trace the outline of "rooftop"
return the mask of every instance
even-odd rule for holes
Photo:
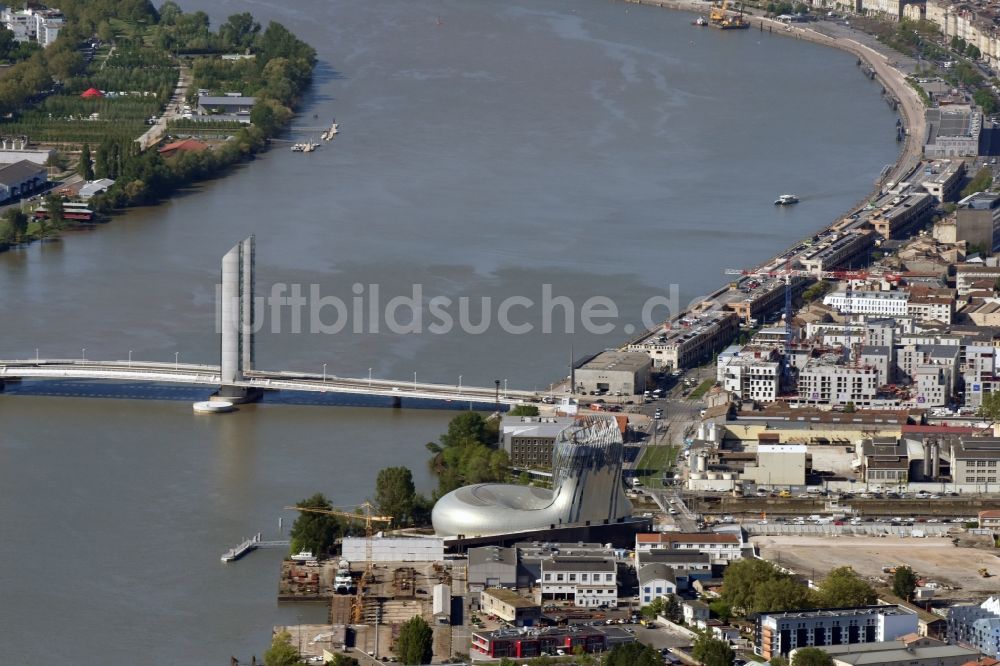
[[[533,608],[539,606],[535,602],[522,596],[515,591],[503,588],[489,588],[480,593],[491,597],[516,608]]]
[[[812,610],[766,612],[757,614],[759,618],[789,619],[800,618],[827,617],[843,617],[855,615],[911,615],[915,613],[898,605],[873,605],[869,606],[818,609]]]
[[[682,543],[714,544],[719,543],[740,544],[739,538],[732,534],[704,533],[665,532],[667,533],[656,533],[636,534],[636,544],[659,544]]]
[[[635,352],[604,351],[579,366],[579,370],[606,370],[629,371],[633,372],[645,370],[651,365],[651,357],[645,353]]]

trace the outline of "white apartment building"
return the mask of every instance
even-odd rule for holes
[[[541,561],[541,600],[570,600],[578,607],[597,607],[603,605],[613,606],[617,604],[617,569],[615,561],[611,558],[576,556],[555,556]]]
[[[723,379],[723,388],[742,400],[751,400],[759,402],[776,402],[779,393],[780,373],[780,363],[773,361],[762,361],[750,358],[738,358],[727,365],[724,370]]]
[[[876,367],[866,366],[846,366],[821,360],[809,362],[799,373],[797,390],[799,403],[814,405],[846,405],[851,402],[857,407],[867,407],[876,399],[879,386],[879,372]]]
[[[845,314],[866,314],[890,317],[907,315],[908,293],[899,291],[842,291],[828,294],[824,298],[823,302]]]
[[[21,42],[34,40],[44,47],[51,45],[57,38],[60,30],[65,22],[62,12],[56,9],[29,9],[18,11],[6,6],[0,13],[0,19],[6,27],[14,33],[15,40]]]
[[[955,298],[925,297],[911,297],[907,304],[907,315],[916,321],[922,323],[932,321],[936,321],[948,324],[952,323],[955,309]]]
[[[666,532],[664,533],[641,533],[636,535],[636,553],[639,558],[639,553],[657,550],[697,552],[708,554],[713,563],[726,563],[742,558],[742,544],[740,539],[737,535],[730,533],[696,533]]]

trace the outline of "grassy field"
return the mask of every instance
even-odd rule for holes
[[[707,392],[715,383],[715,379],[707,379],[700,384],[689,394],[689,398],[693,400],[697,400],[703,397]]]
[[[669,471],[676,462],[678,454],[678,448],[671,445],[653,445],[647,446],[635,469],[636,476],[645,487],[663,488],[662,478],[665,471]]]

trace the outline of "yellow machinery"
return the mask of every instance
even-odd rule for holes
[[[721,6],[713,6],[710,12],[709,20],[714,24],[722,23],[727,17],[728,0],[722,0]]]
[[[360,625],[363,621],[363,612],[364,590],[373,578],[373,522],[389,524],[393,520],[393,516],[379,516],[372,513],[374,506],[367,501],[358,507],[364,513],[355,513],[333,510],[293,506],[285,507],[290,510],[336,516],[355,521],[365,521],[365,568],[358,585],[356,594],[352,604],[353,623]]]
[[[730,16],[727,11],[729,4],[729,0],[722,0],[721,5],[712,7],[709,18],[711,24],[723,29],[740,29],[749,27],[749,23],[744,19],[742,8],[734,16]]]

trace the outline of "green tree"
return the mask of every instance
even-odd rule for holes
[[[790,666],[790,662],[787,658],[780,656],[774,656],[768,662],[770,666]]]
[[[409,665],[429,664],[432,658],[433,634],[431,627],[419,616],[414,616],[400,627],[399,635],[396,644],[396,653],[402,663]]]
[[[90,148],[88,143],[84,143],[81,152],[77,168],[77,172],[84,180],[89,181],[94,180],[94,171],[92,161]]]
[[[752,612],[769,612],[783,610],[799,610],[811,608],[816,606],[813,594],[806,585],[787,575],[766,584],[757,587],[754,594],[752,608]]]
[[[827,607],[848,607],[869,605],[876,603],[877,595],[873,587],[863,579],[849,566],[843,566],[832,570],[821,583],[818,593],[819,605]]]
[[[806,647],[797,649],[791,663],[791,666],[832,666],[833,662],[832,656],[817,647]]]
[[[50,226],[57,229],[62,227],[65,221],[63,199],[60,195],[53,194],[45,196],[44,203],[45,208],[48,212],[48,221]]]
[[[990,419],[993,423],[1000,421],[1000,392],[992,392],[983,396],[978,413],[979,416]]]
[[[481,414],[469,411],[455,417],[449,424],[447,432],[440,437],[440,443],[427,443],[427,449],[434,454],[429,463],[430,469],[438,477],[438,487],[435,494],[438,498],[461,486],[477,483],[503,481],[509,477],[509,460],[505,452],[496,448],[496,432],[495,425],[488,424]]]
[[[412,519],[416,493],[411,471],[404,466],[385,468],[379,471],[376,482],[376,503],[381,513],[393,517],[393,524],[398,526],[409,524]]]
[[[265,666],[297,666],[300,662],[300,655],[297,648],[292,643],[290,632],[282,631],[273,636],[271,646],[264,652],[264,662]]]
[[[899,566],[896,570],[893,576],[892,585],[893,594],[910,602],[913,594],[917,586],[917,578],[912,569],[906,566]]]
[[[831,283],[821,280],[805,289],[802,294],[802,300],[805,302],[811,302],[823,297],[823,296],[831,290]]]
[[[328,666],[360,666],[359,662],[356,658],[345,655],[341,653],[334,653],[333,660],[326,662]]]
[[[855,413],[857,410],[856,406],[853,401],[849,401],[844,405],[843,412],[846,413]]]
[[[533,405],[518,405],[509,410],[507,416],[522,416],[533,417],[539,415],[539,410],[537,406]]]
[[[990,167],[984,167],[979,170],[962,191],[961,195],[963,198],[975,193],[987,190],[992,186],[993,180],[993,175]]]
[[[993,115],[997,110],[997,100],[993,93],[988,88],[981,88],[973,93],[973,98],[977,106],[979,106],[982,111],[985,115]]]
[[[28,223],[28,219],[27,215],[17,208],[11,208],[4,212],[3,216],[3,220],[8,223],[13,236],[14,242],[21,242],[25,240]]]
[[[663,611],[666,602],[665,601],[664,597],[658,597],[642,608],[641,611],[642,615],[648,620],[652,620]]]
[[[498,666],[517,666],[516,662],[506,657],[505,657],[500,660],[500,661]]]
[[[665,663],[662,655],[652,647],[637,642],[614,646],[604,657],[602,666],[661,666]]]
[[[741,559],[729,565],[724,573],[722,598],[733,610],[745,615],[754,612],[788,609],[795,610],[810,607],[810,593],[808,588],[775,567],[772,563],[757,559]]]
[[[732,608],[723,599],[717,599],[708,604],[710,611],[723,622],[727,622],[732,616]]]
[[[342,520],[336,516],[310,512],[301,512],[293,524],[290,531],[292,553],[304,550],[310,551],[317,556],[321,557],[330,553],[337,539],[344,531]],[[332,505],[323,494],[318,493],[297,503],[296,507],[328,510],[332,509]]]
[[[704,666],[732,666],[733,660],[735,655],[728,642],[712,638],[707,633],[699,636],[694,645],[692,651],[692,656]]]

